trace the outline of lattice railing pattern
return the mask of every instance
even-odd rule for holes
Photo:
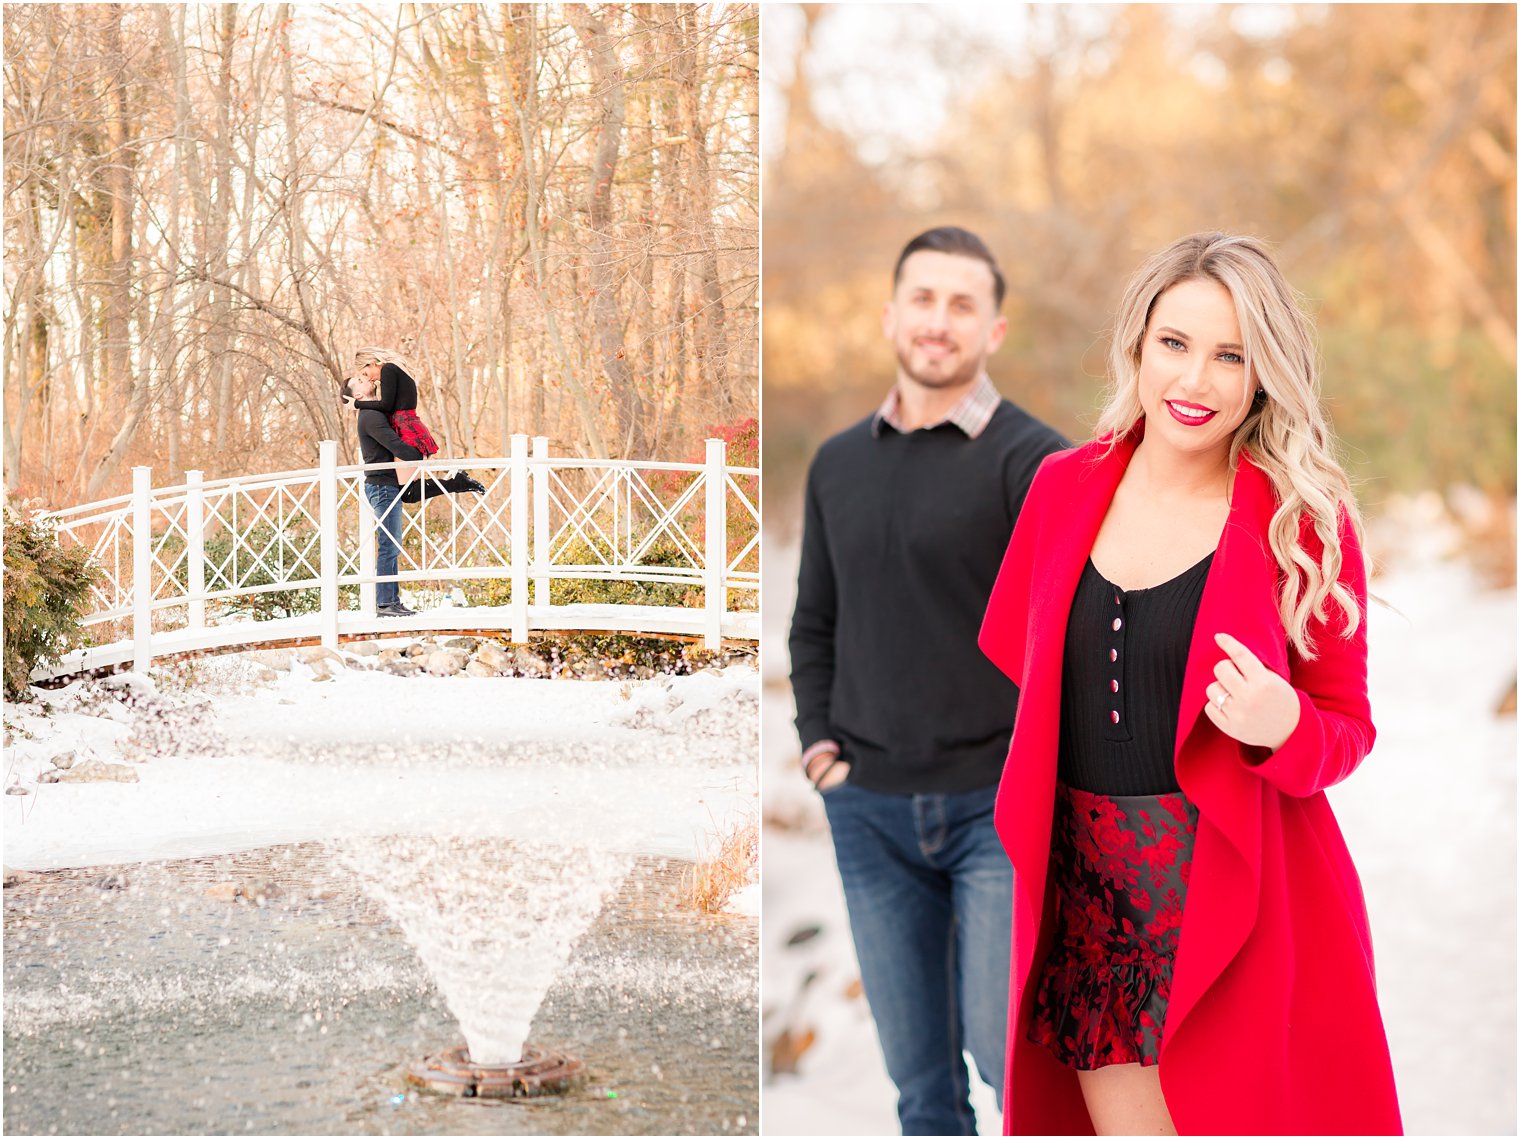
[[[642,576],[641,571],[673,577],[699,579],[706,569],[702,520],[699,510],[705,486],[705,474],[589,466],[547,471],[549,519],[548,564],[559,569],[614,570],[632,576]],[[650,485],[651,476],[683,474],[663,497]]]
[[[504,578],[518,612],[513,632],[525,634],[531,581],[536,605],[548,604],[547,583],[557,578],[686,583],[705,606],[709,641],[715,640],[729,591],[758,588],[759,536],[759,471],[724,466],[722,442],[710,441],[705,464],[647,463],[550,457],[546,441],[515,436],[511,457],[470,461],[471,471],[486,484],[486,493],[431,496],[424,507],[397,504],[403,520],[397,579],[414,584]],[[61,541],[86,546],[99,570],[85,624],[121,622],[130,627],[139,655],[152,653],[151,638],[156,632],[239,620],[241,599],[274,591],[318,591],[325,639],[336,640],[337,611],[355,604],[354,586],[360,611],[373,612],[375,518],[364,494],[364,467],[337,467],[335,443],[323,443],[318,468],[204,483],[194,471],[183,486],[153,489],[148,468],[136,468],[131,495],[57,512],[51,516]],[[442,475],[446,463],[432,462],[412,479]]]
[[[314,478],[296,482],[233,484],[211,488],[204,492],[206,593],[214,598],[265,591],[317,585],[320,574],[320,549],[322,540],[317,482]]]
[[[392,508],[402,513],[402,543],[398,563],[398,574],[446,576],[504,576],[511,567],[511,476],[508,468],[481,470],[479,462],[471,467],[487,488],[483,494],[446,494],[428,498],[426,511],[399,502]],[[362,483],[356,479],[357,494],[363,499]],[[436,477],[444,472],[430,469],[427,474]],[[486,464],[503,462],[488,459]]]
[[[727,525],[729,560],[726,568],[735,585],[744,584],[758,588],[760,564],[760,483],[759,470],[730,469],[726,472],[727,504]]]
[[[59,542],[82,546],[88,549],[98,574],[90,592],[92,605],[85,623],[92,624],[126,615],[130,610],[133,593],[132,522],[129,505],[125,499],[99,504],[100,509],[83,513],[68,512],[54,516]]]

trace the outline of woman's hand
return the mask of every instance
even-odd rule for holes
[[[1297,726],[1301,711],[1297,692],[1281,676],[1269,669],[1243,644],[1228,634],[1219,633],[1214,640],[1228,656],[1215,667],[1215,681],[1207,687],[1205,713],[1221,731],[1244,744],[1265,747],[1274,751],[1284,744]]]

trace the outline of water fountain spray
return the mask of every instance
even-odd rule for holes
[[[555,977],[568,960],[573,945],[629,871],[633,860],[629,856],[582,846],[427,836],[390,836],[332,843],[339,859],[359,875],[367,891],[382,903],[417,951],[461,1025],[467,1043],[411,1063],[407,1082],[437,1092],[467,1097],[510,1098],[567,1092],[585,1079],[585,1065],[578,1058],[526,1042],[530,1023]]]

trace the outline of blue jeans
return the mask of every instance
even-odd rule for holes
[[[1011,929],[1012,869],[992,824],[996,786],[960,794],[894,795],[867,790],[847,783],[822,793],[832,833],[863,982],[889,1074],[899,1092],[898,1113],[903,1134],[972,1135],[976,1133],[963,1050],[970,1053],[983,1080],[1001,1095],[1005,1058]]]
[[[365,495],[379,523],[377,534],[377,578],[395,577],[397,570],[403,523],[402,508],[398,501],[402,492],[398,485],[370,482],[364,482]],[[394,580],[379,580],[376,587],[376,604],[381,607],[400,603],[399,584]]]

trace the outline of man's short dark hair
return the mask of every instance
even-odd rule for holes
[[[894,289],[900,281],[904,263],[914,253],[926,250],[967,257],[985,262],[993,276],[995,305],[1000,310],[1006,293],[1005,279],[991,251],[982,239],[970,231],[954,226],[941,226],[920,233],[905,245],[896,262],[893,274]]]

